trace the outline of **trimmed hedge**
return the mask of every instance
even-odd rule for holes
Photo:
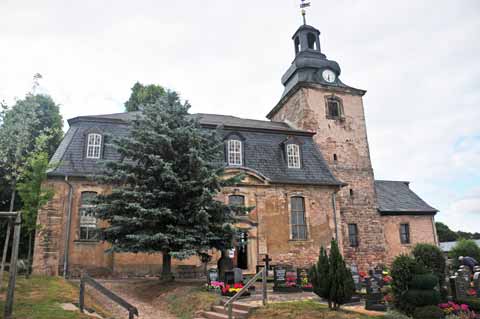
[[[410,284],[410,288],[415,289],[426,290],[430,290],[435,288],[438,284],[438,278],[436,275],[432,274],[421,274],[419,275],[415,275],[412,280]]]
[[[417,307],[432,305],[436,305],[440,303],[440,293],[435,290],[419,290],[413,289],[407,291],[405,295],[405,299],[408,303]]]
[[[442,319],[444,318],[444,314],[443,310],[436,306],[430,305],[431,306],[426,306],[417,308],[415,309],[413,317],[416,319]]]

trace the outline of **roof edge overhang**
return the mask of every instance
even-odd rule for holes
[[[265,117],[271,120],[271,119],[281,108],[288,100],[291,97],[299,90],[306,87],[316,89],[320,88],[327,89],[334,92],[350,93],[356,95],[362,96],[366,94],[367,90],[358,89],[350,87],[344,87],[332,86],[323,84],[313,83],[303,81],[295,84],[293,88],[289,90],[289,92],[281,97],[278,103],[274,107]]]
[[[309,136],[309,137],[313,136],[317,133],[316,132],[304,131],[300,130],[288,129],[281,130],[283,129],[272,129],[256,128],[241,126],[224,125],[220,124],[221,125],[211,124],[203,124],[199,124],[204,128],[216,129],[219,128],[226,130],[238,130],[254,132],[275,133],[303,136]]]
[[[288,180],[273,180],[272,179],[271,184],[278,184],[299,185],[304,185],[317,186],[338,187],[342,187],[348,185],[342,182],[326,182],[316,181],[318,182],[312,181],[308,181]]]
[[[378,209],[378,210],[382,216],[403,216],[407,215],[414,216],[431,216],[435,215],[439,212],[438,210],[424,211],[417,211],[413,210],[403,211],[389,211]]]
[[[67,120],[68,124],[71,126],[76,123],[83,122],[90,122],[107,123],[128,124],[128,121],[121,119],[104,118],[100,117],[90,116],[79,116]]]

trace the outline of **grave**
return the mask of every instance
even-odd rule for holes
[[[285,265],[277,265],[274,269],[274,285],[273,290],[276,292],[284,292],[288,293],[295,292],[300,292],[303,290],[297,286],[297,274],[295,270],[294,270],[292,266]]]
[[[297,285],[304,291],[309,291],[309,292],[313,291],[313,287],[310,281],[310,278],[308,273],[308,269],[301,268],[297,268]]]
[[[384,296],[381,290],[383,283],[383,278],[378,278],[378,276],[374,276],[373,272],[370,270],[370,276],[365,279],[366,286],[367,290],[366,302],[365,307],[366,310],[379,311],[386,311],[387,307],[384,300]]]
[[[235,275],[234,271],[225,271],[224,274],[224,281],[225,285],[234,285],[235,283]]]
[[[234,282],[237,283],[242,283],[243,281],[243,274],[242,269],[238,268],[233,268],[234,276]]]
[[[469,288],[469,281],[466,280],[464,276],[460,275],[450,276],[450,281],[452,296],[455,301],[461,299],[463,299],[467,297],[467,292]]]
[[[477,297],[480,298],[480,270],[474,273],[473,280],[474,288],[476,292]]]
[[[219,274],[217,269],[212,268],[208,270],[207,281],[209,285],[210,285],[212,281],[219,281]]]

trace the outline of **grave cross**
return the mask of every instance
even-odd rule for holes
[[[263,259],[264,263],[265,261],[265,267],[267,270],[268,272],[269,268],[269,264],[272,260],[267,253]]]

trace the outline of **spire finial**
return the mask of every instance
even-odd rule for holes
[[[303,19],[303,24],[306,25],[306,12],[305,8],[310,7],[311,3],[310,2],[306,2],[306,0],[301,0],[300,9],[301,7],[301,12]]]

